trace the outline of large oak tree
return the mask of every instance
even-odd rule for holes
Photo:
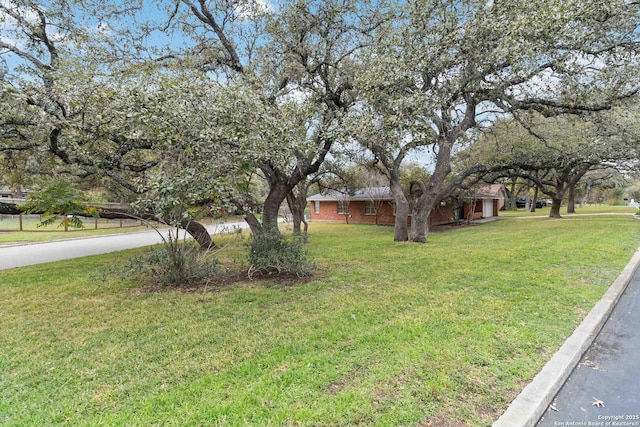
[[[477,1],[433,2],[424,0],[408,3],[395,33],[369,57],[366,72],[361,74],[371,106],[385,106],[373,122],[386,136],[396,135],[391,141],[368,140],[369,134],[364,134],[362,140],[382,160],[393,146],[397,155],[388,159],[401,160],[404,151],[420,146],[428,146],[432,155],[429,161],[432,174],[427,182],[417,183],[409,239],[416,242],[426,242],[428,234],[428,220],[431,209],[451,190],[448,180],[452,172],[451,157],[464,146],[471,132],[500,117],[526,110],[538,111],[547,116],[610,109],[612,99],[634,96],[638,88],[638,3],[622,1]],[[401,241],[404,231],[396,229],[396,239]]]

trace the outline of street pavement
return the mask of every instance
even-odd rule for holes
[[[162,236],[167,237],[167,230],[161,230],[162,235],[155,231],[148,231],[83,238],[37,243],[4,246],[0,246],[0,270],[74,258],[112,252],[157,244],[162,242]],[[243,221],[223,224],[217,224],[206,227],[211,234],[215,234],[239,228],[247,228],[247,224]],[[184,232],[180,233],[180,238],[185,238]]]
[[[637,268],[626,289],[600,332],[545,412],[538,424],[538,427],[582,425],[587,426],[640,426],[640,296],[640,268]]]

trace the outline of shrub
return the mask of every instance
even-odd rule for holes
[[[315,269],[315,265],[308,259],[308,253],[305,248],[305,236],[294,234],[293,236],[287,237],[281,236],[277,230],[267,231],[251,238],[249,246],[249,277],[251,278],[255,273],[279,275],[280,274],[294,274],[299,277],[307,276]]]
[[[176,242],[165,243],[161,246],[153,249],[147,253],[136,257],[129,262],[126,269],[127,274],[135,277],[144,281],[150,281],[165,286],[187,285],[191,286],[207,282],[220,273],[220,266],[212,251],[202,251],[195,241],[185,241],[180,243]]]

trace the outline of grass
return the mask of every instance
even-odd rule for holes
[[[37,216],[25,216],[23,219],[23,232],[19,231],[19,220],[17,216],[7,215],[0,215],[0,246],[21,243],[41,242],[55,240],[61,240],[73,238],[96,236],[108,234],[128,233],[140,231],[151,230],[151,227],[147,225],[136,225],[140,221],[126,220],[121,228],[119,219],[98,219],[98,229],[95,229],[94,219],[90,218],[85,221],[85,227],[80,229],[69,228],[69,231],[65,232],[63,227],[58,227],[58,223],[43,227],[39,227],[40,221]],[[221,219],[208,219],[202,222],[205,225],[223,222],[230,222],[241,221],[243,218],[236,216],[228,216]]]
[[[212,292],[147,292],[135,283],[99,275],[101,269],[130,257],[132,251],[4,271],[0,278],[0,424],[9,426],[64,425],[373,426],[449,425],[488,426],[560,346],[623,268],[638,246],[640,227],[630,216],[597,216],[534,220],[507,220],[431,234],[428,245],[393,243],[391,227],[312,224],[309,249],[322,270],[314,281],[293,286],[246,281]]]
[[[627,206],[620,206],[600,204],[594,204],[590,205],[586,205],[581,208],[576,206],[576,215],[585,214],[624,213],[635,214],[639,209]],[[548,216],[550,211],[550,205],[542,208],[538,208],[533,212],[529,212],[522,208],[512,211],[500,211],[499,216],[503,217],[526,216]],[[561,206],[560,215],[573,215],[571,214],[567,214],[567,206]]]
[[[80,229],[69,228],[69,231],[65,231],[63,227],[59,227],[57,223],[48,226],[40,227],[40,221],[37,216],[24,216],[22,223],[23,231],[20,231],[20,223],[18,216],[10,215],[1,215],[0,226],[0,245],[7,244],[48,241],[108,234],[133,232],[148,229],[148,227],[141,226],[139,221],[127,220],[121,228],[119,220],[98,219],[98,229],[95,229],[95,220],[91,218],[84,222],[85,227]]]

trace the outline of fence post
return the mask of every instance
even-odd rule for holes
[[[97,230],[98,228],[98,218],[94,218],[95,224],[94,222],[95,226],[94,228]]]
[[[21,214],[19,214],[19,230],[22,231],[23,231],[23,215]]]
[[[120,228],[124,227],[123,226],[123,220],[124,219],[120,218]]]

